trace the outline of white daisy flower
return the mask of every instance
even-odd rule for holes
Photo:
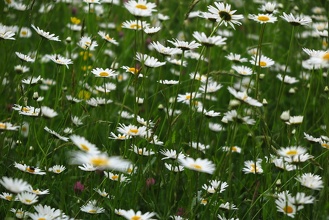
[[[51,34],[48,32],[42,30],[38,27],[37,27],[32,24],[31,27],[42,37],[49,40],[56,41],[61,41],[58,36],[55,36],[55,34]]]
[[[300,176],[296,177],[296,180],[302,184],[300,185],[302,185],[308,188],[315,190],[320,190],[324,187],[323,183],[324,184],[321,176],[310,173],[305,173]]]
[[[210,161],[207,159],[203,159],[199,158],[195,159],[188,157],[184,157],[186,158],[180,158],[178,159],[181,164],[182,165],[186,168],[200,172],[204,172],[206,173],[213,174],[216,168],[214,163]]]

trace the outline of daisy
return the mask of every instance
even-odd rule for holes
[[[5,130],[13,131],[17,131],[19,128],[19,126],[15,126],[8,122],[0,122],[0,131]]]
[[[312,19],[310,17],[306,16],[301,16],[303,15],[298,16],[294,16],[292,13],[288,14],[287,15],[284,11],[282,16],[279,16],[289,23],[294,26],[303,26],[307,25],[308,27],[312,21]]]
[[[168,56],[172,56],[177,54],[181,54],[182,52],[182,50],[178,48],[174,48],[168,47],[163,46],[160,42],[156,41],[158,42],[152,42],[151,45],[155,50],[161,54]]]
[[[159,80],[158,82],[165,85],[175,85],[179,83],[179,81],[175,80]]]
[[[244,162],[244,167],[242,171],[246,174],[251,173],[256,174],[256,173],[260,174],[263,173],[263,168],[262,170],[261,164],[262,160],[258,159],[256,162],[251,160],[250,160]]]
[[[0,198],[8,201],[17,201],[17,199],[14,199],[14,195],[11,193],[2,192],[2,194],[0,194]]]
[[[62,136],[56,132],[50,129],[46,126],[45,128],[44,126],[44,130],[48,132],[57,138],[66,142],[68,142],[69,138]]]
[[[31,186],[28,191],[26,191],[37,195],[44,195],[49,194],[49,189],[43,190],[37,189],[33,189]]]
[[[240,54],[237,54],[230,52],[231,53],[224,57],[227,58],[229,60],[233,61],[235,63],[241,63],[246,62],[249,60],[246,58],[242,58]]]
[[[221,115],[221,113],[220,112],[216,112],[213,110],[208,111],[204,110],[203,114],[208,117],[217,117]],[[202,112],[202,106],[200,109],[199,107],[197,111],[199,112]]]
[[[145,29],[144,27],[144,32],[149,35],[152,35],[160,31],[161,29],[161,27],[146,27]]]
[[[14,168],[15,167],[20,170],[31,174],[40,175],[44,175],[47,174],[40,169],[36,167],[30,166],[25,165],[27,164],[20,164],[15,162],[14,164]]]
[[[223,145],[222,150],[228,152],[232,152],[241,153],[241,148],[237,146],[227,147],[229,146],[224,146]]]
[[[101,190],[97,188],[94,188],[94,192],[95,191],[101,196],[107,198],[109,198],[109,194],[104,190],[106,189]]]
[[[78,126],[83,125],[82,119],[81,119],[77,116],[71,116],[71,120],[74,125]]]
[[[267,68],[275,64],[275,62],[271,59],[263,55],[260,56],[262,57],[257,56],[258,65],[256,61],[256,56],[254,55],[250,61],[250,63],[254,65],[259,66],[262,68]]]
[[[135,145],[132,145],[130,150],[134,152],[139,155],[150,156],[150,155],[154,155],[155,153],[154,151],[146,149],[144,146],[144,148],[140,148]]]
[[[113,181],[123,182],[127,182],[129,181],[128,177],[124,176],[126,175],[121,174],[117,174],[110,172],[103,171],[105,172],[103,172],[105,176],[106,177]]]
[[[283,213],[288,216],[294,218],[295,215],[297,211],[303,209],[303,206],[296,206],[294,205],[290,202],[285,199],[282,199],[280,198],[275,201],[277,208],[278,211]]]
[[[185,95],[183,94],[178,94],[177,101],[177,102],[181,102],[186,104],[190,104],[190,100],[193,99],[200,98],[201,96],[201,94],[193,92],[191,93],[185,93]]]
[[[183,153],[179,152],[178,154],[176,150],[172,150],[166,149],[167,150],[161,149],[160,152],[161,154],[165,156],[166,157],[164,157],[160,160],[171,159],[176,159],[185,158],[185,156]]]
[[[88,203],[80,207],[80,210],[87,213],[94,214],[104,213],[105,211],[105,209],[101,207],[98,207],[97,205],[97,201],[95,200],[91,200],[89,201],[88,202]]]
[[[19,32],[19,37],[24,38],[30,38],[32,36],[32,32],[30,28],[26,27],[22,27]]]
[[[305,173],[295,178],[297,181],[301,183],[301,185],[302,185],[308,188],[315,190],[320,190],[324,187],[322,178],[320,177],[322,176],[311,174],[313,173]]]
[[[307,153],[305,153],[303,154],[297,155],[289,157],[284,157],[283,159],[288,162],[291,163],[295,163],[304,162],[310,159],[312,159],[315,157]]]
[[[78,166],[78,168],[84,171],[90,171],[88,172],[95,171],[97,170],[97,167],[96,167],[91,164],[82,164],[82,166]]]
[[[62,214],[63,214],[61,210],[50,207],[50,206],[38,204],[39,205],[34,206],[34,209],[38,212],[34,213],[28,213],[28,216],[33,219],[55,219],[63,217]]]
[[[126,171],[129,166],[131,165],[130,161],[121,158],[121,157],[117,156],[113,156],[109,157],[106,153],[92,154],[87,153],[79,151],[77,152],[72,152],[71,155],[71,163],[74,164],[81,164],[81,165],[85,164],[89,164],[97,168],[98,169],[108,169],[120,171]]]
[[[298,82],[300,81],[295,78],[296,77],[291,77],[287,75],[284,76],[284,77],[280,74],[279,73],[276,77],[281,81],[283,81],[285,83],[290,84],[294,84]]]
[[[46,117],[48,118],[52,118],[58,115],[58,113],[52,109],[46,106],[41,106],[41,115]]]
[[[177,48],[181,49],[183,51],[196,49],[200,46],[202,45],[194,41],[191,42],[183,41],[176,39],[171,40],[173,41],[169,40],[167,41],[169,42],[175,46]]]
[[[216,83],[218,82],[213,81],[209,81],[207,85],[202,85],[199,89],[201,92],[206,93],[212,93],[216,92],[223,87],[221,86],[223,85]]]
[[[4,26],[0,25],[0,39],[7,40],[15,40],[14,35],[15,37],[15,33],[9,30],[6,30],[8,29]]]
[[[208,12],[199,12],[201,13],[197,15],[201,18],[202,18],[206,19],[212,22],[216,22],[218,17],[218,15]]]
[[[175,59],[171,57],[167,57],[167,61],[172,64],[179,65],[177,66],[182,66],[186,67],[187,65],[187,61],[184,60],[183,63],[181,59]]]
[[[31,187],[27,182],[21,179],[8,177],[4,176],[0,180],[0,184],[8,190],[14,193],[18,193],[26,191]]]
[[[119,127],[117,129],[118,132],[125,135],[132,136],[138,136],[142,137],[147,136],[147,127],[144,126],[138,127],[134,125],[131,125],[131,124],[127,126],[123,124],[119,124]]]
[[[39,83],[39,81],[43,80],[42,79],[41,76],[37,76],[39,77],[29,77],[25,79],[21,80],[21,81],[23,84],[32,85]]]
[[[17,197],[20,202],[27,205],[31,205],[37,202],[38,202],[38,196],[35,194],[28,192],[22,192],[18,194]]]
[[[70,138],[72,141],[74,145],[75,145],[81,150],[89,154],[96,154],[100,153],[99,149],[95,145],[91,143],[83,137],[76,135],[71,135]]]
[[[47,170],[50,172],[52,172],[58,174],[62,173],[66,168],[64,165],[55,165],[51,167]]]
[[[209,122],[209,126],[208,124],[209,129],[215,132],[217,132],[224,131],[225,129],[221,124],[217,123],[215,123]]]
[[[275,14],[279,11],[276,10],[276,3],[268,2],[264,3],[259,9],[261,11],[268,14]]]
[[[204,153],[206,149],[209,149],[210,147],[210,145],[205,145],[201,143],[195,142],[191,142],[190,145],[191,147],[198,150],[203,152]]]
[[[171,164],[165,163],[165,167],[169,170],[175,172],[182,172],[184,170],[184,166],[182,166],[178,165],[174,166]]]
[[[122,23],[122,28],[130,29],[135,30],[141,30],[147,28],[145,27],[149,27],[149,25],[146,21],[136,20],[129,20],[131,21],[126,21]]]
[[[120,213],[120,215],[125,218],[129,220],[135,220],[139,219],[142,220],[146,220],[153,219],[150,217],[152,217],[157,213],[151,212],[147,212],[143,214],[139,211],[135,212],[135,211],[131,209],[129,210],[122,210],[121,208]]]
[[[121,140],[125,140],[133,138],[132,137],[128,135],[122,134],[120,134],[116,135],[115,133],[111,132],[110,135],[109,139],[110,137],[110,139]]]
[[[269,23],[273,23],[277,21],[277,18],[271,14],[260,14],[256,15],[254,14],[250,14],[249,16],[248,14],[248,18],[262,24]]]
[[[203,45],[209,47],[214,46],[218,46],[225,45],[226,43],[227,38],[220,36],[213,36],[207,37],[205,33],[203,32],[199,32],[195,31],[193,34],[193,37],[199,42]]]
[[[28,62],[32,62],[32,63],[36,60],[32,58],[28,55],[23,54],[19,52],[15,52],[15,53],[18,57],[20,59],[23,61]]]
[[[27,72],[31,69],[29,67],[21,65],[16,65],[14,68],[14,69],[18,74],[22,74]]]
[[[73,61],[70,59],[64,57],[60,55],[55,54],[53,55],[46,55],[46,57],[54,62],[59,65],[64,65],[69,69],[68,65],[71,64],[73,64]]]
[[[16,218],[21,219],[26,219],[30,213],[26,211],[25,212],[22,208],[18,209],[11,208],[10,211],[14,213],[16,217]]]
[[[136,17],[150,17],[152,14],[152,12],[156,11],[156,4],[154,3],[149,3],[145,0],[136,0],[138,1],[132,0],[127,1],[129,2],[124,3],[125,8],[133,15]]]
[[[235,29],[234,25],[236,25],[240,26],[241,24],[242,23],[237,20],[241,20],[243,19],[243,15],[235,15],[233,14],[237,11],[236,10],[232,10],[231,12],[231,5],[220,2],[216,2],[214,3],[216,7],[210,5],[209,7],[208,5],[208,11],[216,16],[217,20],[221,25],[223,22],[226,27],[228,23],[233,29]]]
[[[94,51],[97,46],[98,46],[97,42],[91,39],[90,37],[82,36],[79,42],[78,41],[78,46],[85,50],[87,50]]]
[[[114,70],[107,68],[106,69],[100,68],[96,68],[91,71],[96,77],[98,77],[107,78],[116,76],[117,74]]]
[[[181,164],[186,168],[200,172],[204,172],[206,173],[213,174],[213,173],[215,170],[216,169],[215,164],[207,159],[203,159],[199,158],[195,159],[188,157],[184,158],[180,158],[178,159]]]
[[[320,143],[322,140],[320,136],[320,138],[316,138],[304,132],[304,138],[309,141]]]
[[[232,68],[234,70],[239,74],[243,76],[247,76],[252,75],[253,72],[252,69],[246,66],[239,66],[233,65]]]
[[[289,157],[299,155],[306,153],[306,148],[299,146],[289,146],[291,147],[281,148],[276,152],[281,156],[285,157]]]
[[[291,199],[293,202],[293,204],[300,205],[306,204],[310,204],[314,203],[315,199],[316,198],[312,196],[308,196],[303,192],[297,192],[296,196],[292,197]]]
[[[220,206],[219,207],[226,210],[237,210],[238,209],[235,204],[227,202],[225,203],[220,204]]]
[[[232,87],[228,87],[228,91],[236,98],[242,101],[243,101],[248,104],[254,106],[259,107],[263,106],[262,103],[261,103],[255,99],[252,98],[248,96],[246,92],[241,92],[237,91],[233,88]]]
[[[162,66],[166,64],[166,62],[159,62],[158,59],[145,54],[142,54],[137,52],[136,55],[135,59],[139,61],[145,65],[146,66],[152,68],[158,67]]]
[[[274,158],[271,162],[277,167],[284,170],[289,171],[296,170],[297,168],[297,166],[295,165],[293,165],[287,162],[285,159],[281,158]]]
[[[102,0],[83,0],[83,2],[90,4],[100,4],[101,2],[100,1]]]
[[[56,41],[61,41],[58,36],[55,36],[55,34],[51,34],[48,32],[46,32],[42,30],[38,27],[37,27],[32,24],[31,27],[42,37],[49,40]]]
[[[112,91],[116,89],[116,84],[109,82],[106,83],[101,86],[96,86],[95,89],[100,92],[107,93]],[[105,74],[104,72],[103,74]]]
[[[116,45],[120,44],[115,40],[109,36],[110,35],[105,33],[105,32],[100,31],[99,30],[98,35],[102,37],[102,39],[106,40],[106,41],[111,43],[115,45]]]
[[[285,123],[289,125],[296,124],[301,124],[303,121],[303,116],[290,116],[289,119],[290,120]]]

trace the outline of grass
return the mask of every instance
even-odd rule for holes
[[[185,18],[197,11],[207,11],[211,1],[167,1],[156,1],[157,7],[152,17],[139,18],[154,26],[160,26],[161,30],[153,35],[148,35],[142,31],[130,30],[122,27],[123,22],[136,19],[124,6],[106,3],[90,4],[78,1],[67,2],[25,1],[27,8],[24,12],[17,10],[2,1],[0,5],[3,11],[0,15],[1,24],[15,29],[15,40],[0,40],[0,83],[1,123],[9,122],[18,128],[14,131],[0,130],[0,177],[9,177],[23,179],[35,189],[49,190],[49,194],[38,196],[38,203],[27,205],[13,199],[17,197],[13,192],[11,201],[0,199],[0,219],[16,218],[11,207],[33,213],[37,204],[50,206],[73,218],[82,219],[124,219],[114,212],[118,209],[157,213],[153,218],[168,219],[174,215],[189,219],[217,219],[219,215],[231,219],[327,219],[329,215],[328,157],[327,136],[329,136],[328,91],[328,51],[328,37],[313,36],[316,24],[328,21],[328,1],[278,2],[277,22],[261,24],[247,18],[251,14],[258,14],[260,5],[252,2],[240,5],[237,1],[226,1],[233,4],[231,9],[244,16],[240,26],[230,27],[198,17]],[[91,172],[82,171],[76,164],[72,164],[72,152],[80,151],[71,139],[66,142],[45,131],[45,126],[65,137],[73,137],[65,129],[70,128],[72,133],[86,140],[110,156],[119,156],[133,164],[133,173],[101,168]],[[211,47],[201,46],[194,50],[209,61],[189,57],[188,51],[175,56],[178,64],[187,63],[185,67],[168,62],[165,57],[150,47],[150,42],[158,41],[169,47],[175,47],[166,40],[181,39],[191,43],[195,30],[216,37],[218,32],[227,38],[225,45]],[[182,164],[178,159],[165,159],[161,152],[166,149],[180,152],[187,157],[207,159],[215,168],[209,172],[199,172],[187,167],[181,172],[174,172],[167,169],[165,163],[171,164],[175,167]],[[137,121],[137,116],[153,122],[155,126],[145,125],[152,134],[137,136],[123,141],[109,138],[111,132],[118,134],[117,128],[121,125],[134,125],[141,129],[143,125]],[[296,152],[292,149],[284,157],[280,150],[290,146],[301,146],[311,157],[304,161],[288,163],[295,166],[294,170],[281,169],[275,166],[272,157],[291,159]],[[48,106],[59,114],[51,118],[40,115],[34,117],[22,115],[12,108],[14,104],[37,107]],[[322,50],[324,54],[321,68],[305,68],[304,63],[310,57],[302,48]],[[306,173],[319,174],[324,186],[318,190],[303,186],[296,178]],[[311,16],[313,21],[309,26],[293,26],[281,17],[283,12]],[[248,96],[262,103],[262,107],[256,107],[236,98],[228,91],[227,87],[234,87],[238,91],[247,90]],[[272,66],[263,69],[251,62],[251,49],[257,50],[257,55],[265,55],[276,63]],[[309,204],[289,204],[290,200],[280,194],[287,191],[293,196],[302,192],[314,199]],[[146,61],[136,61],[135,57],[137,52],[151,56],[166,64],[156,68],[148,68]],[[202,93],[198,88],[211,85],[196,79],[199,73],[208,81],[223,85],[221,89],[212,93]],[[104,208],[104,213],[92,214],[81,211],[81,207],[94,199],[98,206]],[[227,188],[210,193],[202,187],[212,180],[217,180],[228,184]],[[113,68],[118,75],[110,78],[100,78],[91,73],[96,68]],[[99,45],[93,50],[84,50],[77,45],[82,36],[88,36]],[[72,60],[73,64],[59,65],[44,58],[48,54],[57,54]],[[46,175],[34,175],[16,168],[14,162],[40,168]],[[280,118],[281,112],[290,110],[290,116],[303,116],[302,122],[288,124]],[[60,38],[60,43],[43,38],[31,28],[31,24]],[[21,80],[31,76],[55,81],[53,85],[41,81],[33,85],[22,84]],[[231,68],[235,65],[243,65],[252,68],[252,76],[242,76]],[[233,62],[225,57],[230,53],[236,53],[249,60],[244,63]],[[103,98],[111,103],[94,107],[86,102],[91,98]],[[107,42],[97,34],[100,29],[119,42],[118,46]],[[32,63],[23,62],[14,53],[32,54],[36,61]],[[277,74],[294,77],[299,81],[293,84],[284,83],[277,78]],[[62,165],[67,168],[59,175],[47,170],[54,165]],[[33,34],[28,38],[19,37],[19,31],[27,26]],[[125,71],[122,66],[137,67],[143,77]],[[16,65],[26,65],[30,70],[23,74],[13,70]],[[237,146],[241,148],[241,153],[223,150],[225,146]],[[239,116],[225,122],[226,115],[234,109]],[[112,83],[113,89],[106,88],[106,93],[98,91],[95,87],[103,87],[107,83]],[[219,123],[222,127],[219,132],[209,128],[209,123]],[[175,80],[179,83],[175,85],[159,84],[159,80]],[[244,172],[245,161],[253,161],[249,169],[260,172]],[[320,138],[318,142],[306,140],[304,133]],[[158,13],[168,15],[170,20],[161,21],[156,18]],[[221,114],[216,117],[205,116],[205,112],[212,110]],[[73,21],[83,29],[75,31],[68,27]],[[103,171],[116,173],[115,181],[105,176]],[[104,198],[96,192],[95,188],[104,190],[110,195]],[[281,199],[287,204],[280,212],[276,202]],[[82,122],[79,126],[71,120],[76,115]],[[33,99],[35,92],[44,99],[40,102]],[[143,148],[155,153],[151,155],[142,155]],[[180,95],[187,97],[185,104],[176,98]],[[47,13],[39,11],[43,6],[52,8]],[[324,10],[318,15],[313,11],[315,6]],[[10,192],[7,187],[0,185],[0,192]],[[122,115],[123,110],[133,116],[129,119]],[[140,149],[139,154],[132,151],[133,144]],[[66,99],[69,95],[81,101],[76,102]],[[163,145],[154,144],[155,134]],[[227,202],[237,209],[223,207]],[[143,103],[135,102],[137,98],[143,98]],[[84,188],[76,189],[78,181]],[[195,142],[197,147],[191,148],[191,142]],[[193,98],[195,92],[199,94],[198,98]],[[125,175],[129,181],[121,181]],[[130,135],[136,131],[131,128]],[[176,110],[177,114],[169,113]]]

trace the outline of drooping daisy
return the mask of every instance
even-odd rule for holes
[[[6,26],[0,25],[0,39],[7,40],[15,40],[14,35],[15,37],[15,33],[9,30],[6,29],[8,28],[4,27]]]
[[[18,74],[22,74],[27,72],[31,69],[29,67],[22,65],[16,65],[14,68],[14,69]]]
[[[78,41],[78,46],[85,50],[87,50],[94,51],[95,49],[98,45],[96,41],[87,36],[82,36],[79,42]]]
[[[37,202],[38,202],[38,196],[35,194],[28,192],[22,192],[18,194],[17,197],[20,202],[27,205],[31,205]]]
[[[209,129],[215,132],[219,132],[225,130],[225,129],[221,124],[217,123],[209,122],[209,126],[208,124]]]
[[[64,65],[69,69],[68,65],[71,64],[73,64],[73,61],[70,59],[64,57],[60,55],[55,54],[53,55],[46,55],[46,57],[54,62],[59,65]]]
[[[228,87],[228,91],[236,98],[247,103],[248,104],[253,106],[260,107],[264,105],[258,101],[257,100],[252,98],[248,96],[246,92],[243,92],[237,91],[233,88],[232,87]]]
[[[234,25],[236,25],[240,26],[241,24],[242,23],[237,20],[241,20],[243,19],[243,15],[235,15],[233,14],[237,11],[235,10],[231,10],[231,5],[226,3],[218,2],[214,2],[214,3],[216,7],[215,7],[211,5],[208,6],[208,11],[216,16],[217,20],[217,22],[224,23],[225,26],[229,25],[228,24],[234,29],[235,29]]]
[[[82,164],[80,165],[86,164],[90,164],[98,169],[110,169],[120,171],[126,171],[127,169],[131,164],[131,162],[122,158],[118,156],[108,156],[106,153],[92,154],[87,153],[79,151],[77,152],[72,152],[71,155],[71,163],[74,164]]]
[[[206,173],[213,174],[216,168],[214,163],[207,159],[202,159],[200,158],[194,159],[190,157],[186,157],[184,158],[180,158],[178,159],[181,164],[182,165],[186,168],[200,172],[204,172]]]
[[[103,39],[110,43],[115,44],[113,45],[118,45],[119,43],[114,39],[109,36],[109,34],[104,33],[106,32],[100,31],[98,33],[102,38]]]
[[[149,27],[149,25],[146,21],[136,20],[129,20],[131,21],[126,21],[122,23],[122,28],[130,29],[135,30],[141,30],[147,27]]]
[[[258,159],[256,162],[251,160],[245,161],[244,163],[244,167],[242,171],[247,174],[250,173],[256,174],[256,173],[260,174],[264,172],[263,171],[261,164],[262,160]]]
[[[48,169],[49,172],[52,172],[58,174],[62,173],[66,168],[64,165],[55,165],[49,168]]]
[[[167,57],[167,59],[166,59],[169,63],[177,65],[186,67],[188,63],[186,62],[188,61],[183,60],[183,63],[181,59],[176,59],[172,57]]]
[[[82,119],[77,116],[71,116],[71,120],[74,125],[77,126],[83,125]]]
[[[237,63],[241,63],[246,62],[249,60],[246,58],[242,58],[240,54],[237,54],[230,52],[231,53],[225,56],[228,60],[234,61],[232,62]]]
[[[150,17],[152,14],[152,12],[156,11],[156,5],[157,4],[148,2],[145,0],[129,0],[128,2],[124,3],[125,8],[133,15],[136,17]]]
[[[273,23],[277,21],[277,17],[273,16],[275,15],[269,14],[262,14],[254,15],[256,14],[252,14],[248,15],[248,18],[262,24],[269,23]]]
[[[41,115],[46,117],[48,118],[52,118],[57,116],[58,114],[57,112],[50,108],[46,106],[41,106]]]
[[[0,181],[0,184],[8,190],[14,193],[18,193],[26,191],[31,187],[31,185],[27,183],[27,182],[21,179],[8,177],[5,176],[4,175]]]
[[[162,62],[158,61],[158,59],[148,55],[139,53],[136,53],[136,60],[140,61],[142,63],[146,66],[152,68],[158,67],[162,66],[166,64],[166,62]]]
[[[193,37],[200,43],[205,46],[209,47],[214,46],[218,46],[225,45],[226,43],[227,38],[220,36],[209,36],[208,38],[204,32],[199,32],[195,31],[193,34]]]
[[[252,56],[251,61],[250,59],[250,63],[254,65],[259,66],[262,68],[267,68],[275,64],[275,62],[271,59],[263,55],[260,56],[262,57],[257,56],[257,60],[256,61],[256,56]]]
[[[315,190],[320,190],[324,187],[323,183],[324,184],[321,176],[310,173],[305,173],[300,176],[296,177],[296,180],[302,184],[300,185],[302,185],[308,188]]]
[[[51,34],[48,32],[42,30],[38,27],[37,27],[32,24],[31,27],[42,37],[49,40],[56,41],[61,41],[58,36],[55,36],[55,34]]]
[[[31,174],[40,175],[45,175],[46,173],[44,172],[39,168],[31,166],[29,166],[25,164],[20,164],[16,162],[14,163],[14,167],[15,167],[20,170]]]
[[[181,54],[182,52],[182,50],[178,48],[174,48],[168,47],[163,46],[160,42],[156,41],[158,42],[152,42],[151,45],[155,50],[164,55],[168,56],[172,56],[177,54]]]
[[[283,14],[284,15],[279,16],[289,23],[294,26],[303,26],[307,25],[308,27],[312,21],[312,19],[310,17],[301,15],[294,16],[292,13],[288,14],[287,15],[284,11]]]
[[[76,135],[71,135],[70,138],[75,145],[81,150],[87,153],[92,154],[96,154],[100,153],[99,149],[95,145],[91,143],[83,137]]]
[[[29,77],[20,81],[24,84],[31,85],[38,84],[42,79],[43,78],[39,75],[38,77]]]
[[[107,78],[116,76],[117,74],[114,70],[107,68],[106,69],[100,68],[96,68],[91,71],[96,77],[98,77]]]
[[[66,142],[70,139],[67,137],[62,136],[56,132],[50,129],[46,126],[45,128],[44,126],[44,130],[48,132],[57,138]]]
[[[104,213],[105,211],[105,209],[101,207],[97,206],[97,201],[95,200],[90,200],[88,203],[80,207],[80,210],[87,213],[94,214]]]
[[[220,204],[220,206],[219,207],[226,210],[237,210],[238,209],[235,204],[227,202],[225,203]]]
[[[190,42],[180,40],[176,39],[172,39],[174,40],[168,40],[168,42],[169,42],[175,46],[175,47],[180,49],[184,51],[189,50],[197,49],[197,48],[202,45],[194,41]]]
[[[143,212],[139,211],[135,212],[134,210],[130,209],[131,210],[126,210],[120,209],[120,215],[125,218],[129,220],[148,220],[152,219],[152,217],[157,213],[151,212],[147,212],[143,214],[141,213]]]
[[[294,77],[288,76],[289,75],[282,76],[281,74],[277,74],[277,76],[276,76],[279,80],[284,82],[285,83],[290,84],[294,84],[300,81]]]
[[[290,116],[289,119],[290,120],[285,123],[289,125],[297,124],[301,124],[303,121],[303,116]]]
[[[28,62],[32,62],[32,63],[36,60],[32,58],[31,57],[31,56],[23,54],[19,52],[15,52],[15,53],[18,57],[20,59],[23,61]]]
[[[263,4],[259,9],[261,11],[268,14],[275,14],[279,11],[277,9],[276,11],[276,6],[277,6],[275,2],[267,2]]]

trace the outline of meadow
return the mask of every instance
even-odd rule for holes
[[[0,2],[0,105],[0,219],[128,219],[135,220],[158,219],[299,219],[320,220],[329,218],[329,88],[328,72],[329,62],[328,37],[329,0],[309,0],[292,1],[234,0],[219,1],[201,0],[53,0],[5,0]]]

